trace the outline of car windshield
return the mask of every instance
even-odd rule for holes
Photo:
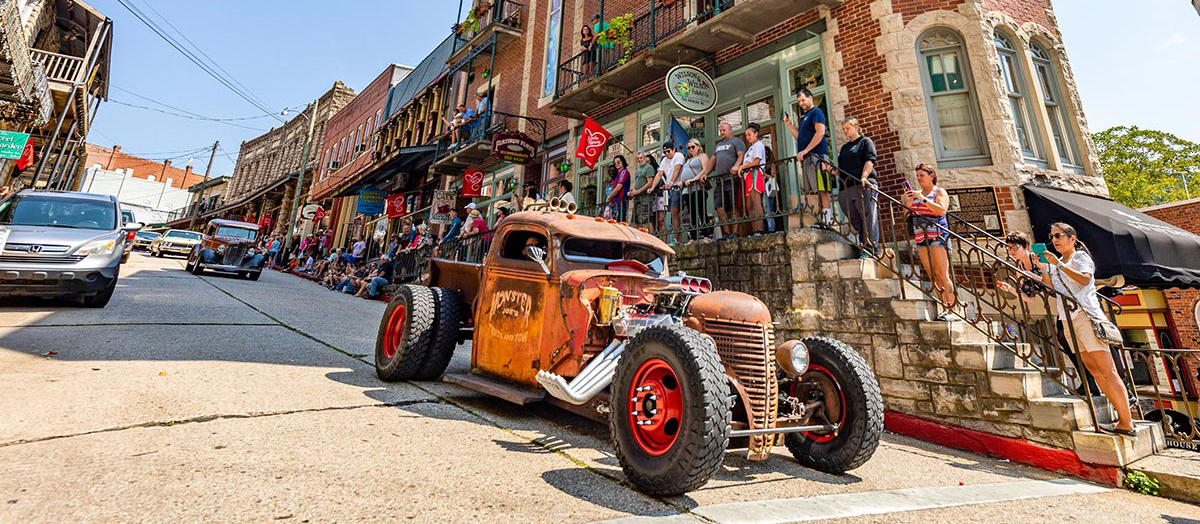
[[[228,226],[218,226],[215,236],[226,237],[233,237],[252,240],[256,237],[256,231],[248,229]]]
[[[161,236],[161,234],[152,232],[139,232],[135,235],[139,238],[152,240],[157,238]]]
[[[663,254],[643,245],[614,241],[572,237],[565,240],[562,247],[563,257],[570,262],[589,264],[604,266],[612,262],[624,260],[635,260],[648,266],[653,274],[660,274],[665,267],[665,258]]]
[[[106,230],[116,229],[117,209],[112,203],[98,200],[72,198],[59,196],[19,195],[0,203],[0,224]]]
[[[164,238],[174,238],[196,240],[201,240],[200,234],[196,232],[186,231],[171,231],[166,234]]]

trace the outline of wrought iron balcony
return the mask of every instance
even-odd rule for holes
[[[536,139],[545,140],[546,122],[540,119],[496,111],[490,111],[477,118],[469,127],[461,128],[458,137],[458,141],[454,141],[453,134],[449,134],[438,143],[438,150],[435,157],[434,166],[446,168],[466,168],[482,166],[492,155],[492,138],[497,134],[518,129],[519,122],[524,121],[528,123],[528,134]]]
[[[455,26],[456,35],[453,50],[447,62],[454,65],[468,55],[471,51],[495,36],[495,44],[498,46],[522,36],[521,18],[524,5],[512,0],[492,0],[484,2],[461,23]]]
[[[627,98],[635,89],[661,78],[670,67],[712,56],[728,46],[753,44],[758,33],[820,5],[837,6],[843,0],[708,0],[701,3],[701,9],[693,10],[693,3],[678,0],[661,3],[651,0],[643,13],[634,15],[628,38],[596,45],[591,56],[585,51],[568,58],[560,63],[557,74],[556,99],[549,105],[555,114],[577,118],[589,111],[614,99]]]

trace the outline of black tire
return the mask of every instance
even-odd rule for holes
[[[192,265],[190,272],[193,274],[198,276],[202,274],[204,270],[198,259],[195,264]]]
[[[841,404],[841,413],[829,422],[840,422],[840,429],[832,434],[809,434],[792,433],[786,435],[785,444],[796,460],[806,466],[832,474],[841,474],[861,466],[872,456],[878,445],[883,429],[883,403],[878,383],[865,360],[853,349],[843,342],[825,337],[808,337],[801,340],[810,353],[810,368],[802,377],[802,382],[827,382],[831,377],[841,396],[836,401]],[[825,422],[814,417],[813,424]],[[782,386],[796,385],[795,380]]]
[[[617,366],[611,388],[610,428],[619,462],[628,479],[641,491],[652,496],[675,496],[694,490],[707,483],[720,467],[729,442],[732,403],[723,367],[711,340],[692,329],[680,326],[659,326],[644,330],[629,341]],[[633,395],[650,395],[633,391],[635,380],[662,389],[662,420],[655,413],[652,425],[643,430],[633,420],[644,421],[651,407],[660,408],[653,397],[645,397],[633,403]],[[674,378],[655,381],[644,379],[648,367],[662,362],[669,366]],[[638,442],[656,435],[674,439],[648,446]],[[671,394],[679,395],[678,418],[672,416]],[[669,386],[675,381],[675,390]]]
[[[94,295],[82,297],[82,303],[83,307],[92,308],[104,308],[110,300],[114,293],[117,280],[115,277],[112,282],[104,290]]]
[[[155,252],[155,256],[159,258],[163,258],[164,256],[163,252],[160,249]]]
[[[444,373],[453,356],[454,350],[458,343],[459,332],[463,324],[465,306],[457,292],[443,288],[435,287],[430,289],[433,293],[436,309],[436,313],[432,343],[430,352],[421,368],[416,375],[416,380],[436,380]]]
[[[428,287],[411,285],[406,285],[401,287],[388,305],[383,316],[377,336],[375,359],[375,366],[378,377],[386,381],[410,380],[414,378],[424,365],[433,343],[433,328],[436,316],[434,294]],[[398,312],[398,308],[403,308],[403,312]]]
[[[259,280],[259,279],[261,275],[261,271],[256,271],[254,272],[250,272],[248,275],[249,280],[255,281]]]
[[[193,272],[195,265],[192,261],[191,256],[189,256],[185,265],[185,271],[190,273]]]

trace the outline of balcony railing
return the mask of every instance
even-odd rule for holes
[[[1197,386],[1197,379],[1200,368],[1200,350],[1190,349],[1127,348],[1122,348],[1127,357],[1128,382],[1133,385],[1134,391],[1130,392],[1139,399],[1132,407],[1137,418],[1161,423],[1168,446],[1200,452],[1200,390]]]
[[[483,3],[479,9],[487,9],[480,16],[470,15],[461,23],[455,26],[456,34],[454,49],[449,60],[454,63],[462,56],[463,52],[473,47],[478,37],[485,35],[494,30],[503,28],[513,31],[520,31],[521,14],[524,8],[523,4],[510,0],[493,0]]]
[[[435,163],[446,165],[474,166],[491,155],[491,142],[494,135],[507,131],[518,129],[519,122],[524,121],[528,123],[529,135],[535,136],[539,135],[544,141],[546,128],[546,120],[497,111],[488,111],[477,117],[469,126],[460,128],[458,133],[448,133],[438,144]]]
[[[75,57],[51,52],[38,49],[31,49],[32,57],[44,65],[48,80],[55,81],[73,83],[78,80],[83,66],[83,58]]]
[[[560,96],[589,79],[603,75],[643,52],[655,48],[661,43],[678,34],[694,22],[704,22],[733,6],[735,0],[711,0],[704,2],[703,9],[689,17],[687,2],[677,0],[666,6],[652,0],[647,11],[634,17],[628,40],[596,44],[593,51],[584,51],[567,59],[560,64],[557,79],[556,95]]]

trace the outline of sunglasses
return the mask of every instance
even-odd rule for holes
[[[1059,232],[1055,233],[1052,233],[1048,236],[1052,239],[1056,240],[1060,238],[1067,238],[1068,236],[1067,234]]]
[[[692,149],[696,149],[696,146],[692,145],[691,145],[686,148],[690,150]]]

